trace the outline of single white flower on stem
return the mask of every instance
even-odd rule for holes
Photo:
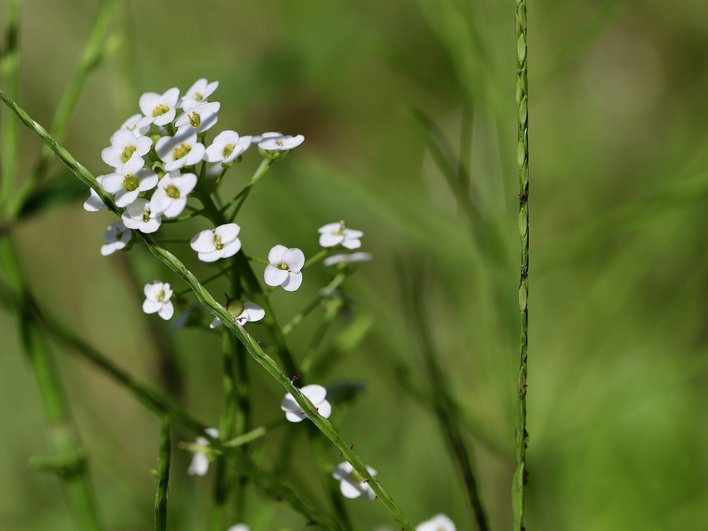
[[[431,519],[421,523],[416,526],[416,531],[456,531],[456,527],[452,520],[444,514],[441,513],[436,515]]]
[[[254,139],[258,144],[259,148],[266,151],[288,151],[297,147],[303,143],[305,139],[303,135],[289,136],[291,135],[284,135],[278,132],[267,132]]]
[[[152,196],[150,203],[150,211],[155,214],[160,214],[168,218],[173,218],[178,216],[184,209],[186,205],[188,194],[193,190],[197,183],[197,178],[195,174],[190,173],[181,175],[177,172],[167,174],[158,182],[158,186]]]
[[[178,130],[174,136],[164,136],[157,141],[155,148],[158,155],[165,164],[164,166],[166,171],[173,171],[186,166],[190,166],[196,164],[201,161],[204,155],[205,149],[203,145],[197,141],[197,135],[194,129],[187,127]]]
[[[201,103],[205,102],[208,97],[218,88],[220,82],[216,81],[209,83],[205,78],[201,78],[193,84],[183,97],[178,105],[187,112]]]
[[[326,399],[327,391],[323,386],[317,385],[308,385],[301,388],[300,391],[314,406],[322,417],[327,418],[331,415],[332,409],[331,405]],[[296,402],[292,394],[287,393],[281,403],[281,410],[285,412],[286,418],[289,421],[295,423],[303,421],[306,417],[305,413],[301,406]]]
[[[102,256],[107,256],[114,253],[116,251],[125,248],[132,237],[132,231],[125,227],[122,222],[118,222],[107,227],[104,234],[104,245],[102,245],[100,251]]]
[[[101,153],[102,160],[111,167],[118,168],[125,164],[135,156],[143,157],[149,152],[152,145],[152,140],[145,136],[137,136],[132,132],[125,129],[120,129],[112,135],[110,140],[111,146],[103,149]]]
[[[301,270],[305,261],[304,253],[299,248],[288,248],[282,245],[275,245],[269,252],[268,257],[269,265],[266,266],[264,273],[264,280],[267,285],[272,286],[279,286],[288,291],[296,291],[300,286],[302,282],[302,275]]]
[[[143,233],[153,233],[157,231],[161,224],[161,215],[157,213],[152,212],[150,208],[150,202],[145,199],[139,198],[127,206],[125,210],[122,214],[122,220],[124,225],[131,229],[138,230]]]
[[[84,210],[88,212],[97,212],[103,209],[105,206],[103,202],[97,193],[92,189],[90,189],[90,194],[88,198],[84,201],[83,206]],[[104,176],[97,176],[96,181],[101,185]]]
[[[228,531],[250,531],[250,527],[248,525],[239,523],[229,528]]]
[[[210,463],[209,457],[205,451],[196,451],[194,454],[188,470],[188,474],[191,475],[203,476],[207,474]],[[196,441],[197,445],[204,447],[209,447],[209,440],[202,437],[197,437]],[[218,430],[211,428],[205,430],[211,437],[216,438],[218,437]]]
[[[228,164],[233,161],[247,150],[250,146],[253,138],[249,136],[241,136],[236,132],[232,130],[227,130],[220,133],[213,139],[212,143],[206,150],[204,158],[207,162]]]
[[[138,123],[142,128],[151,124],[158,126],[163,126],[169,123],[174,119],[176,112],[176,107],[179,97],[179,89],[175,88],[171,88],[162,94],[151,92],[146,93],[141,96],[139,100],[140,111],[144,114],[144,118]]]
[[[361,247],[361,243],[360,238],[365,234],[361,231],[346,228],[345,223],[343,222],[330,223],[323,226],[318,229],[320,235],[319,242],[322,247],[332,247],[340,245],[348,249],[356,249]]]
[[[199,260],[206,262],[213,262],[223,258],[228,258],[236,254],[241,249],[241,243],[238,237],[241,228],[235,223],[230,223],[221,225],[212,230],[204,230],[200,232],[191,239],[190,247],[198,253]]]
[[[173,315],[174,309],[171,299],[173,291],[169,283],[164,283],[160,281],[155,282],[144,285],[144,293],[146,298],[142,306],[143,311],[148,314],[158,313],[161,318],[168,321]]]
[[[217,114],[220,108],[220,102],[206,102],[197,105],[186,111],[175,121],[175,126],[179,128],[186,127],[191,127],[198,133],[206,131],[216,124],[218,120]]]
[[[128,118],[125,122],[121,125],[120,130],[125,130],[130,131],[133,135],[137,137],[145,135],[149,129],[149,125],[140,125],[143,118],[143,114],[137,113]]]
[[[104,175],[101,184],[108,193],[114,194],[116,206],[123,208],[136,200],[141,192],[150,190],[156,186],[158,182],[158,178],[156,174],[148,169],[143,168],[144,164],[144,159],[136,154],[129,161],[117,168],[115,173]]]
[[[372,254],[365,252],[355,252],[357,253],[343,254],[338,254],[330,256],[324,259],[324,266],[330,266],[341,263],[346,263],[350,264],[357,263],[361,263],[369,261],[372,259]]]
[[[345,461],[339,464],[333,472],[333,477],[340,482],[340,490],[343,496],[352,499],[357,498],[363,495],[374,501],[377,496],[364,477],[359,474],[350,463]],[[377,476],[377,471],[367,465],[367,469],[371,476]]]
[[[237,299],[235,300],[229,301],[226,308],[233,317],[234,322],[240,326],[244,326],[249,322],[254,322],[259,321],[265,317],[265,310],[257,304],[248,301],[244,302]],[[219,318],[215,318],[210,325],[211,330],[221,326],[222,322]]]

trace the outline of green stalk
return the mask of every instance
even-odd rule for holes
[[[339,287],[348,276],[346,272],[339,272],[327,286],[321,289],[316,297],[300,312],[296,315],[287,323],[282,328],[282,334],[287,335],[297,326],[313,311],[319,306],[321,302],[331,296],[334,291]]]
[[[528,434],[526,427],[527,405],[526,407],[528,354],[528,283],[529,261],[529,207],[528,203],[529,187],[528,105],[527,44],[527,21],[525,0],[516,0],[516,13],[517,77],[516,94],[518,125],[517,158],[519,181],[519,209],[518,226],[520,238],[520,269],[519,292],[520,326],[520,349],[518,381],[517,417],[515,433],[515,444],[516,466],[512,483],[512,500],[514,516],[514,531],[522,531],[524,527],[525,495],[525,485],[527,480],[526,457]]]
[[[7,206],[11,199],[17,174],[18,142],[18,124],[7,111],[1,114],[0,161],[0,208],[3,214],[8,215]],[[11,97],[16,98],[19,93],[19,25],[21,0],[6,0],[5,5],[5,22],[4,26],[5,42],[5,51],[1,59],[1,73],[4,80],[4,86]]]
[[[10,292],[19,302],[18,311],[19,325],[23,346],[31,365],[37,382],[45,412],[49,422],[49,437],[53,456],[45,461],[47,468],[57,473],[64,483],[64,488],[77,529],[84,531],[98,531],[102,528],[99,522],[94,496],[89,482],[87,461],[72,419],[70,415],[66,397],[46,339],[33,317],[30,299],[15,249],[9,235],[0,238],[0,259],[2,274]]]
[[[321,416],[309,400],[300,392],[272,358],[265,353],[256,340],[241,327],[236,324],[229,313],[200,283],[193,273],[174,255],[158,245],[150,235],[135,233],[138,238],[142,239],[151,253],[189,286],[202,306],[221,321],[224,327],[233,333],[244,346],[251,357],[275,380],[280,384],[287,393],[291,393],[306,415],[321,432],[332,442],[342,455],[369,484],[391,516],[407,530],[414,530],[401,510],[378,480],[370,474],[361,458],[350,447],[334,429],[330,422]],[[109,210],[119,215],[120,211],[112,199],[97,182],[94,176],[54,139],[4,92],[0,90],[0,99],[17,115],[19,119],[51,149],[83,183],[92,188],[97,193]],[[236,260],[243,262],[248,264],[247,260]]]
[[[50,131],[53,137],[59,139],[63,137],[71,115],[78,101],[80,94],[89,75],[101,62],[105,54],[104,40],[107,33],[110,28],[114,10],[116,6],[116,0],[102,0],[90,34],[83,51],[78,65],[55,110],[50,127]],[[10,202],[7,214],[13,219],[21,211],[25,202],[45,176],[52,154],[51,150],[44,148],[34,169]],[[10,0],[11,5],[19,0]]]
[[[162,418],[157,476],[158,480],[155,499],[154,520],[154,527],[155,531],[167,531],[167,508],[168,490],[171,456],[171,425],[168,415]]]

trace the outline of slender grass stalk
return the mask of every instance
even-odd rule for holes
[[[339,272],[328,285],[321,289],[317,296],[300,312],[293,317],[290,321],[283,326],[282,331],[282,335],[287,335],[296,327],[313,311],[319,306],[321,302],[331,296],[336,289],[341,285],[348,275],[346,272]]]
[[[79,63],[76,68],[69,83],[63,93],[54,113],[49,130],[53,137],[60,140],[63,136],[70,118],[89,75],[102,61],[106,55],[104,42],[106,35],[110,29],[117,0],[102,0],[89,37],[84,47]],[[44,179],[52,154],[51,150],[44,148],[36,165],[31,174],[24,182],[12,199],[9,206],[8,214],[12,219],[21,211],[25,203],[40,182]],[[10,4],[15,3],[19,0],[11,0]]]
[[[516,0],[516,27],[517,59],[518,63],[516,93],[518,127],[517,158],[519,181],[519,209],[518,226],[520,238],[520,268],[519,291],[520,326],[520,349],[518,381],[517,417],[515,435],[516,467],[512,483],[512,500],[514,516],[514,531],[522,531],[524,527],[525,495],[525,485],[527,480],[526,459],[528,436],[526,425],[527,408],[528,326],[528,283],[529,261],[529,156],[528,133],[528,86],[527,63],[527,21],[525,0]]]
[[[229,313],[198,280],[177,257],[157,244],[150,235],[136,233],[144,242],[151,253],[189,286],[202,306],[214,316],[221,320],[224,327],[237,337],[252,358],[293,397],[303,410],[308,419],[332,442],[342,455],[369,484],[392,517],[406,530],[413,530],[412,526],[401,510],[378,480],[369,473],[365,464],[333,427],[329,421],[320,415],[312,404],[293,384],[291,380],[271,357],[266,354],[255,339],[246,332],[243,327],[238,326]],[[0,98],[34,134],[40,137],[45,144],[62,160],[77,178],[95,191],[110,210],[118,215],[120,211],[112,199],[98,184],[93,175],[35,121],[4,92],[0,90]],[[237,255],[236,263],[246,263],[242,270],[251,271],[247,260]],[[256,286],[261,289],[254,276]]]
[[[171,424],[168,416],[163,416],[161,424],[161,430],[157,476],[158,479],[155,500],[154,517],[154,531],[167,531],[167,506],[171,456]]]
[[[14,192],[14,186],[17,176],[19,137],[18,124],[8,112],[2,112],[0,118],[1,135],[0,152],[0,208],[3,214],[7,215],[7,206]],[[2,76],[7,93],[15,99],[19,93],[19,67],[20,63],[19,50],[19,29],[21,0],[6,0],[5,5],[4,17],[5,50],[0,63]]]
[[[97,531],[101,529],[92,489],[89,482],[87,462],[77,432],[70,414],[66,397],[46,339],[36,322],[32,317],[31,299],[25,283],[15,248],[8,234],[0,238],[0,260],[3,279],[9,291],[18,302],[18,311],[19,325],[23,346],[29,360],[39,388],[43,406],[49,422],[48,431],[53,456],[45,461],[46,468],[58,474],[62,480],[67,498],[77,529],[84,531]]]

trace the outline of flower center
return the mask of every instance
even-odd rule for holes
[[[139,186],[139,181],[134,174],[128,174],[124,176],[122,185],[125,190],[129,192],[135,191]]]
[[[213,235],[213,241],[216,249],[218,250],[222,250],[224,246],[221,240],[220,236],[215,233]]]
[[[136,150],[138,148],[134,145],[129,145],[124,147],[120,156],[120,159],[122,163],[124,163],[128,162]]]
[[[204,97],[203,97],[202,93],[198,92],[196,92],[194,96],[194,99],[197,101],[203,101]]]
[[[366,480],[365,479],[358,471],[354,470],[352,470],[351,475],[352,480],[358,483],[362,483]]]
[[[226,144],[228,145],[224,146],[223,152],[223,156],[224,158],[228,158],[233,152],[235,148],[235,144]]]
[[[145,210],[142,216],[142,219],[144,223],[150,222],[151,212],[148,208],[148,210]]]
[[[201,118],[200,116],[197,112],[193,111],[189,114],[189,120],[192,127],[197,128],[201,123]]]
[[[281,140],[276,140],[275,142],[279,147],[283,147],[284,145],[283,141]]]
[[[153,108],[152,115],[153,117],[157,117],[165,114],[170,110],[169,106],[163,103],[160,103]]]
[[[190,145],[185,143],[182,143],[173,150],[173,159],[178,160],[186,156],[192,149]]]
[[[277,267],[282,270],[284,270],[289,271],[289,267],[288,264],[284,263],[279,263]]]
[[[176,199],[180,198],[180,192],[178,188],[174,185],[173,184],[169,184],[165,187],[165,191],[169,198]]]
[[[157,301],[159,302],[163,302],[165,298],[165,291],[163,290],[159,292],[156,298]]]

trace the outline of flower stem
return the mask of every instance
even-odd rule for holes
[[[339,272],[334,278],[326,287],[322,288],[317,296],[300,312],[296,315],[287,323],[282,328],[282,334],[287,335],[297,326],[313,311],[317,308],[322,301],[331,296],[334,291],[341,285],[348,275],[343,272]]]
[[[204,288],[195,276],[176,256],[157,244],[150,235],[139,233],[135,235],[142,239],[153,256],[172,271],[191,288],[200,304],[215,317],[219,318],[223,324],[244,346],[248,353],[286,392],[290,393],[303,410],[308,419],[332,442],[342,455],[369,484],[391,516],[406,530],[413,531],[412,526],[401,510],[378,480],[370,474],[361,458],[338,433],[327,419],[321,416],[311,402],[295,387],[290,379],[270,356],[266,354],[256,340],[234,322],[232,317],[224,306],[220,305],[209,291]],[[64,148],[21,108],[4,91],[0,90],[0,98],[34,134],[40,137],[45,144],[63,161],[76,177],[95,191],[110,210],[119,216],[120,212],[112,199],[97,182],[94,176]],[[253,275],[247,260],[239,260],[237,255],[236,264],[246,264],[241,269]],[[255,285],[260,289],[257,279]],[[283,353],[279,346],[279,353]]]
[[[14,184],[17,177],[18,138],[18,124],[8,112],[3,112],[0,117],[2,121],[0,122],[2,142],[0,146],[0,207],[2,214],[7,215],[9,210],[8,205],[14,193]],[[19,28],[21,0],[6,0],[4,16],[5,50],[0,60],[0,70],[7,92],[11,97],[16,98],[19,92]]]
[[[527,480],[526,459],[526,452],[528,441],[528,433],[526,427],[528,328],[528,283],[529,261],[529,156],[528,133],[528,87],[527,64],[527,21],[525,0],[516,0],[516,46],[518,62],[516,92],[518,127],[517,158],[519,181],[519,210],[518,225],[520,240],[520,268],[519,291],[520,326],[520,348],[517,399],[517,417],[515,433],[515,444],[516,466],[512,483],[512,499],[514,518],[514,531],[522,531],[524,527],[525,495],[525,485]]]
[[[163,416],[162,420],[159,453],[159,457],[157,474],[158,480],[155,500],[154,519],[154,527],[155,531],[167,531],[167,503],[171,456],[171,424],[168,416]]]

